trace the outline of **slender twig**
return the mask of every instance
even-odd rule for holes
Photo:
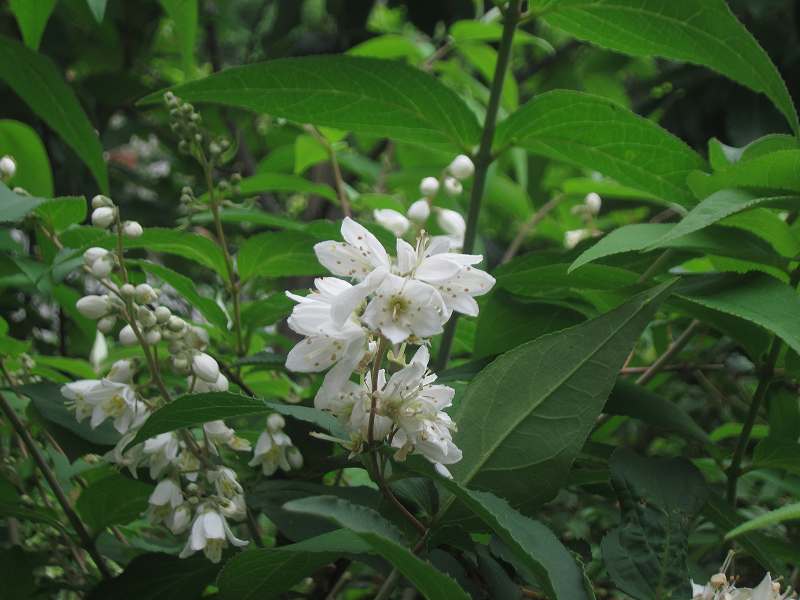
[[[643,283],[647,281],[662,268],[663,265],[671,258],[674,253],[673,249],[665,249],[656,259],[641,275],[638,279],[636,283]]]
[[[565,196],[561,194],[554,197],[538,209],[520,228],[499,263],[504,264],[511,260],[517,253],[530,232],[543,220],[545,216],[561,202]]]
[[[251,397],[255,398],[256,394],[254,390],[248,386],[238,374],[226,364],[216,356],[212,357],[216,360],[222,372],[228,379],[234,383],[246,394]]]
[[[64,491],[46,460],[22,421],[19,418],[2,393],[0,393],[0,408],[26,447],[51,488],[56,498],[81,541],[81,544],[95,562],[102,577],[107,580],[113,576],[96,547],[93,540],[85,526],[70,504]],[[3,372],[10,383],[11,381],[4,364],[0,362]]]
[[[635,382],[639,385],[644,385],[647,383],[666,366],[670,360],[683,350],[695,333],[700,324],[699,320],[693,320],[683,332],[667,349]]]
[[[323,147],[328,155],[331,166],[333,171],[338,198],[340,203],[340,207],[345,216],[350,217],[352,214],[344,180],[339,164],[335,149],[325,136],[320,133],[313,125],[305,125],[304,129],[316,139]]]
[[[386,579],[373,600],[387,600],[390,596],[394,588],[400,580],[400,573],[395,567]],[[424,548],[427,537],[427,533],[420,538],[412,550],[412,553],[416,555]]]
[[[498,50],[496,65],[493,77],[479,149],[475,157],[475,172],[471,192],[462,252],[469,254],[473,251],[476,236],[478,221],[488,170],[493,160],[492,147],[498,111],[502,94],[503,85],[511,56],[513,36],[520,16],[521,0],[511,0],[504,17],[504,24],[502,36]],[[443,334],[434,370],[439,371],[446,367],[455,335],[458,317],[458,313],[454,313],[447,325]]]
[[[726,369],[725,365],[721,363],[695,364],[687,363],[677,363],[660,367],[659,371],[663,372],[686,371],[693,371],[697,370],[704,371],[721,371]],[[620,371],[620,375],[629,375],[642,374],[651,369],[652,365],[646,366],[633,366],[623,367]]]

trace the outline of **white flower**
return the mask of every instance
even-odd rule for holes
[[[213,483],[218,494],[223,497],[230,498],[243,494],[243,489],[234,470],[224,466],[214,470],[208,471],[207,475],[209,482]]]
[[[428,218],[430,214],[430,206],[427,199],[423,198],[416,201],[408,208],[407,213],[408,218],[418,223],[424,223]]]
[[[210,383],[216,383],[220,375],[219,366],[216,360],[207,354],[202,352],[197,352],[192,359],[192,371],[200,379]]]
[[[125,346],[132,346],[138,344],[138,339],[131,325],[126,325],[120,330],[118,338],[120,343]]]
[[[392,232],[397,237],[401,237],[408,231],[410,224],[408,218],[395,210],[389,209],[375,209],[373,215],[376,222],[386,229]]]
[[[471,177],[474,173],[475,168],[473,162],[468,156],[462,154],[455,157],[448,167],[448,171],[458,180],[463,180]]]
[[[454,177],[446,177],[444,180],[444,188],[447,195],[452,197],[460,195],[463,191],[463,187],[460,181]]]
[[[343,360],[354,367],[359,361],[365,350],[367,333],[364,329],[353,317],[352,312],[355,304],[361,301],[366,290],[352,285],[345,281],[331,277],[315,279],[316,290],[304,297],[287,292],[287,296],[297,302],[287,322],[291,329],[306,338],[294,346],[287,357],[286,365],[288,369],[298,372],[317,372],[322,371]]]
[[[160,522],[166,519],[173,511],[184,503],[184,497],[180,486],[174,479],[168,478],[160,481],[153,492],[150,496],[148,502],[150,506],[147,511],[149,519],[154,523]]]
[[[188,504],[185,503],[176,508],[168,515],[164,519],[164,523],[170,530],[173,534],[178,535],[184,532],[189,526],[191,522],[191,510]]]
[[[582,241],[590,237],[591,233],[588,229],[580,229],[576,230],[570,230],[565,232],[564,237],[564,244],[567,249],[571,249],[575,247]]]
[[[89,356],[89,360],[92,366],[96,370],[98,370],[101,364],[105,361],[108,356],[108,347],[105,336],[99,329],[96,333],[95,339]]]
[[[92,224],[96,227],[107,229],[115,220],[115,209],[107,206],[103,206],[93,210],[91,217]]]
[[[236,451],[245,451],[249,452],[251,449],[250,442],[243,438],[236,437],[234,430],[226,425],[223,420],[216,420],[203,424],[205,436],[210,443],[210,447],[213,453],[217,454],[216,444],[224,444]]]
[[[106,377],[108,380],[120,383],[131,383],[134,372],[134,365],[132,360],[126,359],[115,361]]]
[[[91,266],[90,269],[95,278],[102,279],[108,276],[113,269],[114,264],[113,255],[107,253],[106,255],[94,261]]]
[[[439,189],[439,182],[437,178],[433,177],[427,177],[422,179],[420,183],[420,193],[427,198],[433,198],[437,193]]]
[[[77,420],[81,421],[91,414],[90,427],[95,428],[108,418],[114,418],[114,428],[124,435],[129,429],[139,427],[146,419],[149,413],[144,403],[138,400],[132,387],[126,384],[104,379],[100,380],[82,380],[66,384],[61,388],[61,392],[64,397],[74,402]]]
[[[409,279],[386,273],[364,312],[362,319],[370,328],[378,330],[394,344],[401,343],[413,335],[418,338],[427,338],[442,332],[442,327],[447,319],[447,308],[439,292],[434,287],[417,280]]]
[[[429,241],[420,238],[415,248],[403,240],[397,240],[397,264],[396,269],[399,275],[425,282],[438,290],[447,309],[446,314],[448,318],[453,310],[469,316],[477,316],[479,309],[474,297],[482,295],[490,291],[496,281],[491,275],[472,266],[482,261],[482,255],[470,255],[448,252],[449,246],[443,238],[434,238]]]
[[[177,462],[179,454],[190,454],[180,452],[181,449],[178,437],[174,432],[166,432],[144,441],[143,454],[149,458],[150,475],[152,479],[157,479],[168,467]]]
[[[128,468],[133,477],[137,478],[137,469],[141,463],[145,460],[143,453],[143,444],[136,444],[129,449],[125,449],[135,437],[137,433],[136,431],[130,431],[121,437],[113,449],[108,452],[104,455],[104,459],[115,465]]]
[[[255,447],[254,456],[248,464],[252,466],[261,466],[264,475],[269,476],[275,473],[279,468],[287,473],[293,468],[288,458],[287,453],[293,446],[291,438],[283,432],[280,421],[275,419],[269,420],[275,415],[270,415],[267,421],[267,429],[261,433]]]
[[[466,227],[465,221],[461,214],[453,210],[437,208],[436,211],[437,223],[442,230],[447,234],[445,238],[448,242],[451,249],[461,248],[463,244]]]
[[[91,266],[95,261],[108,255],[109,251],[106,249],[98,247],[90,247],[85,251],[83,255],[84,261],[87,266]]]
[[[140,223],[133,221],[126,221],[123,225],[122,231],[125,236],[132,238],[136,238],[141,237],[143,233],[143,229]]]
[[[16,167],[16,163],[12,157],[7,155],[5,155],[0,158],[0,179],[7,180],[11,179],[15,175],[17,166]]]
[[[198,378],[195,381],[194,392],[198,393],[209,392],[223,392],[229,390],[229,381],[221,372],[216,381],[212,383],[206,381]]]
[[[313,247],[319,262],[331,272],[336,275],[362,280],[374,270],[380,268],[388,270],[390,266],[390,260],[384,248],[373,234],[347,216],[342,222],[341,231],[344,242],[328,241],[318,243]]]
[[[182,559],[202,550],[208,559],[215,563],[220,561],[222,551],[229,543],[237,547],[245,546],[248,542],[235,537],[223,515],[215,509],[203,505],[198,511],[194,521],[188,541],[180,554]]]
[[[596,192],[592,192],[587,194],[584,200],[585,205],[591,215],[597,215],[601,209],[602,201],[601,197]]]

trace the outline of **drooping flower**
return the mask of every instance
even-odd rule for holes
[[[124,435],[129,429],[139,427],[149,415],[149,411],[144,403],[138,399],[134,390],[130,385],[105,379],[100,380],[81,380],[62,385],[61,392],[64,397],[73,402],[77,420],[81,421],[91,415],[90,423],[91,427],[95,428],[108,418],[113,418],[115,429]]]
[[[229,544],[240,548],[247,545],[247,541],[236,538],[223,515],[215,508],[208,506],[201,506],[198,510],[194,520],[189,538],[179,557],[184,558],[202,550],[207,558],[215,563],[220,562],[222,550]]]
[[[164,521],[176,509],[184,503],[184,498],[182,490],[178,482],[171,478],[167,478],[160,481],[148,499],[149,508],[147,514],[151,522],[156,523]]]
[[[285,472],[289,472],[293,468],[287,454],[290,448],[293,448],[292,439],[282,430],[286,423],[280,415],[274,414],[267,418],[267,428],[262,432],[257,441],[253,457],[248,466],[260,466],[264,475],[269,476],[275,473],[279,468]],[[297,464],[297,458],[294,463]]]
[[[178,436],[173,432],[166,432],[144,441],[143,454],[148,457],[150,474],[152,479],[158,479],[167,468],[176,463],[181,450]]]

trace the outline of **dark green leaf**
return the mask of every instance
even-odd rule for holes
[[[8,119],[0,121],[0,147],[3,153],[12,156],[18,165],[17,172],[14,177],[7,181],[9,188],[21,187],[32,195],[48,198],[53,196],[53,179],[50,162],[45,148],[38,134],[28,125],[18,121]]]
[[[306,234],[292,231],[264,233],[248,238],[238,252],[237,259],[240,277],[245,281],[255,276],[274,277],[323,274],[326,270],[318,262],[314,253],[313,246],[319,240]]]
[[[150,251],[163,252],[178,255],[210,268],[220,275],[226,274],[225,260],[221,249],[215,242],[206,237],[196,234],[164,228],[145,228],[143,235],[136,239],[126,238],[125,243],[126,248],[143,248]],[[106,243],[115,243],[112,239]]]
[[[148,499],[153,490],[151,485],[115,473],[92,483],[81,492],[76,504],[77,511],[95,537],[107,526],[118,524],[126,524],[140,518],[148,505]]]
[[[191,76],[194,64],[194,55],[196,42],[198,22],[198,7],[197,0],[160,0],[165,11],[174,22],[174,28],[175,34],[179,41],[184,73],[187,78]]]
[[[34,50],[38,49],[42,35],[52,12],[56,4],[56,0],[9,0],[9,6],[18,23],[25,45]]]
[[[21,220],[27,215],[32,212],[40,205],[46,201],[45,199],[19,195],[10,190],[6,185],[0,182],[0,223],[13,223]]]
[[[25,600],[41,597],[37,592],[33,569],[39,566],[38,562],[33,555],[26,553],[20,546],[12,546],[8,548],[0,549],[0,578],[3,583],[3,596],[15,600]]]
[[[53,232],[59,233],[71,225],[79,223],[85,220],[87,212],[87,203],[85,198],[81,196],[79,197],[61,197],[50,200],[43,203],[36,208],[35,212]]]
[[[30,106],[32,110],[63,138],[89,168],[102,191],[108,192],[108,176],[101,145],[93,127],[86,116],[73,92],[66,84],[53,63],[47,58],[6,37],[0,37],[0,78]]]
[[[688,176],[688,184],[698,198],[705,198],[722,189],[737,188],[746,188],[756,190],[775,190],[793,192],[800,192],[800,170],[798,170],[798,161],[800,161],[800,149],[778,151],[745,161],[741,161],[710,174],[699,172],[694,172]]]
[[[795,474],[800,474],[800,444],[796,441],[779,439],[768,436],[759,442],[754,451],[752,467],[757,468],[780,469]]]
[[[310,123],[379,136],[385,136],[397,141],[448,148],[468,148],[477,141],[479,132],[476,118],[458,96],[429,75],[399,62],[341,55],[280,59],[264,63],[231,68],[201,80],[184,84],[172,90],[186,101],[219,103],[265,113],[303,123]],[[145,102],[159,101],[161,93],[146,97]]]

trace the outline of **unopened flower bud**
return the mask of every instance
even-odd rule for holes
[[[134,373],[134,365],[133,360],[123,359],[115,362],[106,377],[108,379],[115,382],[124,383],[130,382]]]
[[[460,195],[463,191],[463,187],[459,180],[454,177],[446,177],[444,180],[444,187],[446,194],[452,197]]]
[[[90,268],[92,273],[96,278],[101,279],[107,277],[113,269],[113,260],[112,255],[108,254],[93,262]]]
[[[156,317],[153,311],[145,306],[138,306],[136,314],[137,318],[142,324],[146,328],[150,328],[157,324]]]
[[[424,198],[414,202],[409,208],[407,212],[408,218],[418,223],[424,223],[428,218],[430,214],[430,207],[428,201]]]
[[[138,340],[131,325],[127,324],[121,329],[119,333],[119,341],[122,345],[127,346],[131,346],[137,344]]]
[[[123,225],[122,231],[124,235],[130,238],[136,238],[140,237],[143,233],[143,228],[138,222],[134,221],[126,221]]]
[[[120,288],[120,293],[123,297],[128,299],[132,298],[135,294],[135,287],[129,283],[124,283]]]
[[[155,291],[149,284],[144,283],[136,286],[135,291],[135,297],[136,301],[143,304],[147,304],[152,302],[157,299],[157,295]]]
[[[110,308],[109,300],[107,296],[88,295],[79,299],[76,304],[76,307],[83,316],[90,319],[99,319],[107,314]]]
[[[439,187],[439,182],[437,178],[433,177],[427,177],[421,180],[420,187],[420,193],[427,198],[433,198],[437,194]]]
[[[593,215],[597,215],[601,209],[602,201],[601,197],[596,192],[592,192],[586,195],[584,202],[589,212]]]
[[[16,171],[16,162],[11,156],[5,155],[0,158],[0,179],[7,180],[11,179],[15,175]]]
[[[110,333],[113,329],[116,322],[116,317],[112,316],[107,316],[98,320],[97,325],[97,329],[102,333],[106,334]]]
[[[171,311],[165,306],[159,306],[155,308],[155,312],[156,322],[160,324],[166,323],[169,319],[171,315]]]
[[[396,237],[400,237],[404,235],[410,226],[409,220],[403,214],[391,209],[377,209],[372,212],[376,222],[386,229],[392,232]]]
[[[103,248],[97,247],[91,247],[85,251],[83,255],[84,261],[87,266],[91,266],[95,261],[104,257],[108,255],[109,251]]]
[[[195,355],[192,360],[192,371],[201,379],[209,383],[213,383],[216,382],[219,376],[219,366],[215,359],[205,353],[200,352]]]
[[[564,244],[566,248],[571,249],[575,247],[582,241],[590,236],[589,230],[585,229],[580,229],[576,230],[570,230],[565,232],[564,237]]]
[[[267,427],[270,431],[275,432],[282,430],[285,426],[285,420],[279,413],[274,413],[269,415],[267,419]]]
[[[456,156],[447,169],[456,179],[461,180],[467,179],[473,175],[475,168],[473,162],[468,156],[462,154],[457,156]]]
[[[189,363],[186,358],[178,357],[179,358],[174,358],[172,362],[174,367],[176,371],[183,373],[188,372],[189,368]]]
[[[92,224],[96,227],[103,228],[107,228],[115,221],[115,215],[114,208],[108,207],[101,207],[93,210],[91,217]]]
[[[286,456],[287,460],[292,468],[296,470],[303,468],[303,457],[299,449],[295,446],[291,446],[291,447],[287,449]]]
[[[456,211],[448,209],[439,209],[437,212],[437,224],[448,234],[454,236],[463,238],[466,228],[466,224],[461,214]]]
[[[170,316],[167,322],[167,327],[171,330],[177,332],[181,331],[185,328],[186,324],[184,320],[179,317],[172,315],[174,316]]]
[[[148,344],[153,345],[158,344],[161,340],[161,333],[156,327],[147,331],[144,336],[145,340]]]
[[[95,209],[106,207],[113,208],[114,204],[112,200],[106,196],[101,194],[98,194],[92,198],[91,203],[92,208]]]

